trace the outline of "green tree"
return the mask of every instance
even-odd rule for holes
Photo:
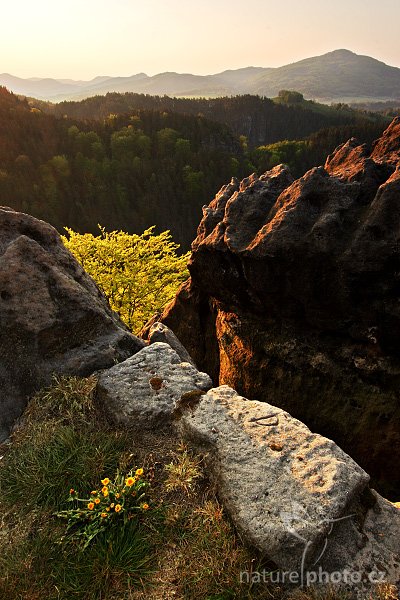
[[[71,251],[87,272],[91,275],[108,299],[111,306],[132,331],[138,332],[144,324],[154,313],[162,310],[168,302],[172,300],[181,284],[189,275],[186,267],[189,254],[177,255],[178,245],[173,242],[170,232],[165,231],[158,235],[154,233],[154,227],[149,228],[141,235],[131,235],[122,231],[107,232],[100,226],[100,235],[80,234],[67,228],[68,237],[63,237],[64,244]]]
[[[290,104],[296,104],[301,103],[305,100],[302,94],[296,91],[288,90],[280,90],[278,94],[278,96],[279,100],[285,103]]]
[[[162,129],[157,132],[157,145],[160,156],[167,156],[173,154],[175,150],[175,146],[178,139],[180,137],[178,132],[171,128],[167,127]]]

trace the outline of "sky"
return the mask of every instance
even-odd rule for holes
[[[12,0],[1,0],[0,73],[9,73],[21,77],[43,77],[89,79],[99,75],[126,76],[141,72],[153,75],[160,72],[171,71],[207,74],[248,66],[276,67],[341,48],[372,56],[391,65],[400,67],[400,46],[398,30],[400,19],[400,0],[304,0],[140,0]]]

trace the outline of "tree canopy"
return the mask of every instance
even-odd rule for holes
[[[67,236],[63,237],[64,244],[74,255],[83,267],[92,277],[108,299],[112,309],[116,311],[128,327],[134,332],[138,332],[150,317],[157,312],[161,312],[165,305],[173,299],[180,285],[189,275],[186,267],[189,254],[177,255],[179,246],[173,242],[169,230],[156,235],[153,226],[140,235],[117,231],[108,232],[100,226],[100,235],[77,233],[67,228]]]

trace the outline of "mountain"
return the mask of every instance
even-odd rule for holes
[[[400,69],[386,64],[373,58],[356,54],[348,50],[341,49],[277,68],[249,67],[205,76],[170,72],[161,73],[150,77],[143,72],[129,77],[117,77],[101,76],[89,81],[76,81],[68,79],[43,79],[37,78],[23,79],[7,74],[0,74],[0,84],[19,94],[56,102],[73,99],[77,100],[96,95],[104,95],[110,92],[131,92],[156,95],[166,95],[180,97],[216,97],[243,94],[255,94],[271,97],[276,96],[281,89],[297,90],[309,98],[325,102],[387,101],[400,99]]]
[[[363,99],[400,99],[400,69],[386,64],[371,57],[358,55],[347,50],[337,50],[320,56],[307,59],[260,74],[257,80],[253,82],[251,92],[262,95],[274,96],[282,89],[294,89],[302,93],[307,97],[324,101],[335,101],[348,102]]]

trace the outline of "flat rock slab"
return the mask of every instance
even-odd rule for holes
[[[286,412],[269,404],[245,399],[227,386],[220,386],[202,396],[198,404],[184,412],[178,424],[180,432],[200,450],[208,452],[208,461],[211,475],[215,479],[220,497],[239,530],[249,542],[284,569],[298,569],[317,558],[334,521],[349,516],[351,506],[368,486],[369,476],[331,440],[313,433],[301,422],[293,418]],[[128,361],[137,359],[142,352]]]
[[[179,356],[167,343],[155,342],[123,362],[103,372],[98,381],[97,393],[100,400],[113,420],[118,423],[136,427],[140,430],[145,429],[149,430],[162,428],[171,424],[174,411],[183,396],[187,395],[194,398],[212,387],[212,381],[208,375],[200,372],[188,362],[183,362]]]

